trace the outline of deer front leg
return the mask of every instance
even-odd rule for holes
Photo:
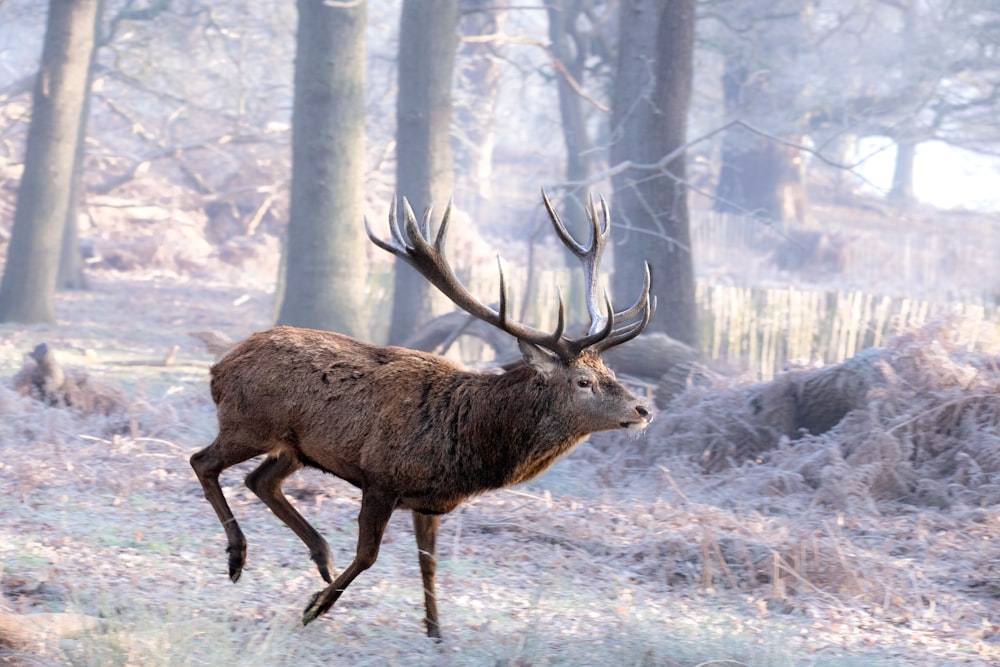
[[[375,563],[386,526],[397,503],[397,495],[387,492],[370,488],[363,489],[361,507],[359,515],[359,535],[356,556],[350,565],[327,588],[313,596],[303,615],[303,625],[306,625],[330,609],[347,587],[360,573],[369,568]]]
[[[437,639],[441,638],[436,601],[435,586],[435,581],[437,557],[437,537],[440,524],[440,516],[423,514],[413,511],[413,521],[418,550],[419,561],[424,591],[426,615],[425,620],[427,635],[432,638]]]

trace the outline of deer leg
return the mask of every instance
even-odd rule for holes
[[[424,514],[413,511],[413,521],[418,550],[419,561],[424,591],[426,615],[425,622],[428,636],[437,639],[441,638],[435,591],[435,580],[437,560],[437,537],[440,524],[440,516]]]
[[[214,509],[226,533],[228,544],[227,550],[228,554],[229,577],[234,583],[238,581],[245,563],[247,542],[225,498],[218,480],[221,471],[260,454],[242,447],[228,447],[219,437],[209,446],[192,455],[190,462],[203,488],[205,497]]]
[[[349,566],[327,588],[313,596],[303,615],[303,625],[307,624],[330,609],[347,587],[359,574],[373,565],[377,558],[385,528],[397,503],[397,495],[388,492],[369,488],[363,490],[359,521],[359,535],[356,556]]]
[[[277,456],[268,456],[261,465],[249,474],[246,479],[247,486],[270,508],[272,512],[294,532],[310,550],[311,558],[316,564],[320,574],[327,583],[332,583],[330,571],[333,565],[329,545],[313,526],[295,509],[282,491],[282,483],[289,476],[304,466],[297,457],[287,452]]]

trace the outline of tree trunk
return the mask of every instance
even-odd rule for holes
[[[902,140],[897,143],[897,149],[891,187],[889,194],[889,199],[894,202],[906,206],[912,204],[915,199],[913,184],[913,177],[917,143],[911,140]]]
[[[590,152],[593,147],[588,132],[581,96],[571,83],[570,79],[580,86],[583,82],[588,51],[576,28],[582,10],[580,0],[568,0],[557,2],[547,2],[549,47],[554,59],[561,125],[566,157],[565,179],[570,182],[586,182],[592,173]],[[562,220],[576,238],[587,239],[590,229],[585,205],[587,193],[584,188],[577,187],[566,191],[562,206]],[[562,253],[564,262],[570,267],[570,283],[567,287],[570,296],[584,293],[583,274],[573,268],[579,265],[576,256],[565,248]],[[571,298],[569,308],[571,319],[574,314],[574,304],[581,301]]]
[[[358,337],[366,333],[362,318],[363,286],[366,272],[363,229],[364,118],[366,5],[362,2],[349,4],[300,0],[295,64],[292,141],[292,177],[284,295],[278,318],[280,323],[341,332]]]
[[[454,122],[459,128],[460,143],[456,144],[460,151],[455,160],[456,176],[469,175],[455,187],[465,188],[473,194],[474,201],[463,202],[475,219],[479,219],[493,197],[493,155],[496,142],[495,113],[499,92],[500,77],[502,72],[501,46],[492,42],[473,42],[462,42],[459,61],[464,67],[457,76],[471,102],[468,106],[454,109]],[[495,6],[494,0],[470,0],[463,5],[459,31],[463,36],[486,36],[502,33],[510,11]]]
[[[80,126],[76,149],[74,153],[73,170],[58,271],[57,286],[62,289],[74,289],[85,290],[89,287],[84,268],[83,256],[79,244],[78,217],[85,198],[83,182],[84,161],[86,156],[86,139],[92,99],[91,92],[93,84],[96,56],[101,45],[97,41],[104,10],[104,0],[98,0],[97,15],[95,19],[95,43],[91,51],[87,72],[84,103],[80,118]]]
[[[715,206],[716,211],[742,213],[757,216],[775,223],[807,223],[807,208],[801,158],[798,149],[759,137],[743,137],[737,140],[728,135],[744,133],[739,127],[727,132],[727,136],[723,141],[722,159]]]
[[[692,82],[694,33],[694,0],[639,0],[621,5],[618,72],[614,94],[611,159],[613,165],[628,160],[643,164],[653,164],[685,143]],[[661,331],[686,344],[696,345],[695,289],[688,214],[685,161],[683,152],[660,171],[631,168],[613,178],[616,227],[615,266],[612,287],[620,308],[635,298],[641,286],[643,261],[650,262],[658,306],[647,332]]]
[[[566,179],[571,182],[582,182],[588,179],[592,171],[590,153],[592,146],[586,125],[586,120],[580,94],[570,82],[569,78],[579,84],[583,83],[588,52],[576,30],[577,23],[581,12],[580,0],[568,0],[564,2],[550,2],[546,4],[548,17],[548,32],[551,52],[556,61],[555,65],[561,125],[566,155]],[[585,238],[589,230],[585,207],[585,194],[571,189],[567,194],[562,218],[569,229],[579,238]],[[564,256],[570,266],[575,265],[575,259],[571,252],[565,251]]]
[[[60,252],[57,283],[58,289],[83,290],[89,289],[89,285],[84,269],[83,256],[80,247],[78,222],[77,221],[83,196],[81,184],[82,155],[80,155],[81,166],[75,166],[69,201],[65,218],[63,237]],[[77,153],[83,152],[81,147]]]
[[[748,186],[743,182],[748,168],[742,164],[744,155],[748,152],[751,139],[741,128],[734,128],[723,135],[720,160],[721,164],[714,205],[714,210],[725,213],[740,213],[750,210],[746,207]],[[746,112],[744,108],[744,91],[747,81],[747,66],[739,59],[730,54],[726,59],[722,79],[723,104],[726,116],[735,118],[744,116]]]
[[[99,0],[51,0],[41,63],[34,87],[32,117],[26,144],[24,172],[21,180],[5,271],[0,289],[0,322],[50,322],[55,320],[54,300],[62,241],[72,185],[74,157],[80,137],[81,121],[87,89],[87,73],[95,43]]]
[[[913,185],[914,164],[916,155],[917,141],[911,128],[902,126],[894,138],[896,142],[897,148],[891,187],[888,197],[889,200],[904,207],[911,205],[915,200]],[[903,31],[907,39],[915,41],[920,19],[919,9],[917,3],[912,1],[902,3],[903,17]]]
[[[397,104],[397,194],[408,199],[419,216],[424,207],[434,203],[440,212],[450,196],[455,181],[450,139],[452,77],[457,44],[458,0],[404,0],[401,16],[399,55],[399,82]],[[389,340],[390,344],[400,344],[431,316],[429,304],[429,284],[404,262],[397,262],[395,266],[394,298]]]

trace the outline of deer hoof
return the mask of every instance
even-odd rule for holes
[[[316,592],[311,598],[303,614],[302,622],[304,626],[307,625],[325,611],[322,606],[317,603],[323,592]]]
[[[239,580],[246,560],[245,549],[235,549],[231,547],[226,550],[229,554],[229,577],[234,584]]]

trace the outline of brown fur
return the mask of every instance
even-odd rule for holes
[[[521,343],[525,362],[502,374],[472,372],[435,355],[403,348],[373,346],[336,333],[280,327],[253,335],[235,346],[212,370],[211,393],[218,407],[219,435],[211,445],[192,456],[192,464],[228,535],[230,577],[236,582],[245,563],[246,541],[222,494],[217,477],[226,468],[259,455],[267,455],[262,464],[247,477],[247,485],[305,542],[324,579],[330,583],[332,563],[327,543],[290,504],[280,489],[284,479],[305,465],[323,469],[363,489],[357,557],[341,575],[311,601],[304,615],[305,624],[329,609],[353,579],[374,563],[385,526],[394,508],[413,510],[425,592],[427,634],[440,637],[434,593],[435,548],[439,515],[451,511],[471,495],[522,482],[540,474],[592,432],[622,428],[643,429],[650,419],[648,406],[617,382],[596,351],[587,350],[574,360],[564,361],[530,344]]]

